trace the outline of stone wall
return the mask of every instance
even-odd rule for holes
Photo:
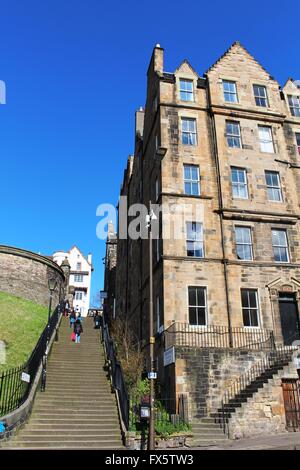
[[[63,272],[56,263],[49,258],[24,250],[12,247],[0,246],[0,291],[6,292],[16,296],[31,300],[40,304],[47,306],[49,302],[49,298],[48,279],[55,278],[57,282],[53,297],[53,307],[58,303],[64,292],[64,284],[65,280]]]
[[[189,411],[189,417],[191,420],[204,417],[217,410],[220,406],[222,398],[229,385],[246,372],[256,363],[260,361],[266,354],[262,351],[247,351],[223,349],[204,349],[182,348],[176,347],[176,392],[177,396],[182,393],[187,394]]]
[[[297,370],[292,362],[287,366],[275,376],[266,383],[263,388],[259,390],[245,403],[243,403],[241,408],[235,412],[229,422],[229,434],[231,438],[236,439],[247,437],[257,436],[261,434],[274,434],[286,431],[285,409],[282,388],[282,379],[298,379]]]

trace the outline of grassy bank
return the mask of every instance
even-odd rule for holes
[[[10,295],[0,291],[0,340],[4,341],[6,345],[6,364],[0,364],[0,372],[6,369],[22,365],[29,357],[33,349],[36,344],[41,333],[46,325],[48,312],[47,308],[30,301]]]

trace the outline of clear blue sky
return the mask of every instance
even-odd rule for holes
[[[0,0],[0,78],[7,84],[7,104],[0,107],[0,216],[0,242],[47,254],[59,249],[67,250],[75,243],[85,253],[92,252],[95,269],[93,283],[93,294],[103,286],[102,258],[105,253],[105,244],[96,238],[96,206],[104,202],[116,203],[127,157],[133,150],[134,128],[134,111],[145,102],[146,73],[153,46],[159,42],[165,50],[165,71],[172,71],[187,57],[200,76],[236,39],[241,42],[282,85],[288,77],[300,78],[299,54],[300,48],[298,20],[300,11],[300,4],[294,1],[288,9],[283,3],[266,0],[243,2],[239,0],[202,2],[152,1],[51,0]]]

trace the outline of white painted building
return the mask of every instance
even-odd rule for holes
[[[73,246],[68,252],[58,251],[53,254],[53,259],[60,267],[66,257],[70,265],[70,271],[69,286],[73,292],[73,306],[75,310],[80,311],[82,316],[86,316],[90,305],[91,277],[93,269],[92,264],[92,255],[89,253],[87,259],[77,247],[78,246]]]

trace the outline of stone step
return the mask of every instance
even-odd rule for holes
[[[110,424],[112,422],[119,423],[119,418],[117,414],[115,415],[111,414],[105,415],[101,412],[101,416],[95,416],[93,415],[89,417],[86,415],[81,416],[77,416],[65,418],[60,415],[52,417],[48,416],[36,416],[30,420],[30,425],[34,426],[38,425],[49,426],[54,426],[58,425],[65,426],[79,425],[86,426],[91,425],[96,425],[104,423]]]
[[[45,448],[64,448],[81,449],[86,448],[113,449],[117,448],[120,449],[124,449],[121,439],[109,438],[105,440],[101,439],[82,440],[60,441],[54,440],[52,439],[45,442],[41,441],[37,441],[34,439],[29,439],[21,441],[12,442],[8,447],[13,448],[11,447],[23,448],[25,447],[34,449]]]
[[[81,433],[79,429],[76,431],[69,431],[62,433],[55,431],[51,431],[39,432],[33,431],[29,432],[27,431],[20,434],[19,438],[16,438],[16,442],[20,441],[33,440],[42,442],[53,441],[63,441],[65,442],[77,440],[81,441],[84,436],[84,440],[90,440],[88,439],[105,441],[114,439],[117,440],[120,436],[119,431],[115,429],[113,430],[92,431],[82,430]]]
[[[26,428],[26,432],[30,432],[34,431],[39,433],[46,432],[61,432],[82,431],[83,427],[76,424],[64,423],[60,424],[47,424],[49,425],[41,424],[35,424],[29,423]],[[119,426],[119,422],[117,419],[109,420],[104,420],[96,424],[88,422],[84,424],[84,432],[93,432],[99,430],[99,431],[103,430],[107,430],[107,431],[111,430],[115,431]]]

